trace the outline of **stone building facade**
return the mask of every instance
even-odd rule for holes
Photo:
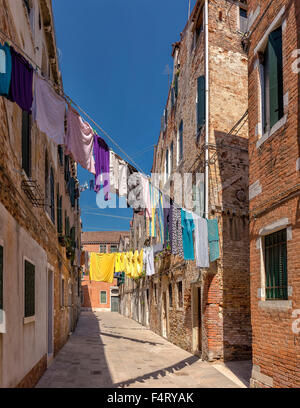
[[[249,0],[249,11],[253,17],[253,22],[244,41],[248,50],[249,66],[249,154],[250,160],[249,183],[250,213],[250,265],[251,287],[251,310],[253,334],[253,367],[251,383],[252,387],[300,387],[300,327],[299,323],[300,307],[299,248],[300,233],[299,214],[299,161],[299,91],[300,5],[298,0],[278,0],[277,2]]]
[[[63,148],[56,145],[44,134],[39,131],[30,114],[23,112],[19,106],[0,96],[0,279],[0,305],[5,314],[5,326],[1,325],[0,340],[0,387],[31,387],[35,385],[51,360],[66,342],[70,333],[74,330],[80,310],[81,273],[80,268],[80,240],[81,228],[76,164],[64,154]],[[28,55],[32,63],[40,67],[44,75],[52,80],[57,88],[62,88],[62,81],[58,63],[51,0],[0,0],[0,28],[14,43],[8,41],[19,53]],[[6,38],[0,32],[0,39],[3,44]]]
[[[173,81],[168,96],[160,134],[154,155],[152,173],[161,174],[160,189],[176,199],[174,187],[179,185],[176,177],[190,173],[192,178],[193,202],[185,202],[181,206],[203,215],[205,168],[205,151],[208,150],[208,218],[217,218],[220,236],[220,259],[212,263],[208,269],[197,268],[194,261],[186,261],[166,250],[155,257],[155,275],[135,281],[127,279],[121,290],[121,313],[138,321],[182,348],[210,361],[218,359],[230,360],[251,358],[251,346],[248,199],[248,128],[247,119],[248,93],[247,56],[242,46],[247,12],[246,2],[235,2],[224,0],[209,0],[208,5],[208,56],[206,56],[205,37],[205,1],[197,1],[179,41],[173,45],[172,53],[174,60]],[[134,213],[131,230],[131,247],[140,249],[145,245],[156,244],[155,238],[145,240],[146,219],[142,213]],[[206,86],[206,60],[208,64],[209,90]],[[208,127],[208,143],[205,142],[205,132]],[[208,90],[208,106],[205,97]]]
[[[82,264],[83,268],[82,283],[82,293],[81,302],[82,310],[107,311],[119,311],[119,289],[117,279],[116,277],[112,284],[105,282],[95,282],[89,280],[89,258],[91,252],[101,253],[124,252],[129,249],[129,233],[126,231],[87,231],[82,233]]]

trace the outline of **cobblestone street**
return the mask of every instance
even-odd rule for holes
[[[175,388],[180,387],[239,388],[247,386],[247,376],[250,376],[250,362],[231,363],[230,370],[222,364],[211,364],[201,361],[196,357],[166,341],[166,340],[135,322],[116,313],[106,312],[82,312],[76,330],[72,335],[67,343],[59,353],[37,385],[38,388],[65,387],[105,387],[161,388],[168,387]],[[240,380],[235,374],[241,371]]]

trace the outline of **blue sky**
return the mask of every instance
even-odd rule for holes
[[[60,66],[62,73],[65,92],[78,104],[133,158],[146,174],[150,174],[153,156],[153,146],[157,143],[160,127],[160,120],[166,101],[168,90],[168,77],[165,69],[168,64],[172,71],[171,44],[180,39],[180,33],[186,24],[188,12],[188,0],[84,0],[53,0],[53,5],[57,42],[60,54]],[[128,230],[132,211],[128,209],[99,209],[96,204],[96,193],[88,190],[81,194],[80,201],[83,230]],[[93,179],[93,175],[79,167],[79,179],[81,184]],[[99,136],[103,137],[110,147],[125,158],[109,140],[99,132]],[[196,0],[192,0],[192,8]]]

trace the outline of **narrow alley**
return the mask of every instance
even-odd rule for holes
[[[220,364],[210,364],[201,360],[176,346],[130,319],[113,312],[82,312],[76,330],[54,360],[37,385],[38,388],[89,388],[93,387],[102,388],[179,388],[245,388],[247,384],[247,376],[250,377],[251,364],[247,362],[233,362],[232,371]]]

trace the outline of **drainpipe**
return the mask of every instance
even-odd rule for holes
[[[205,21],[205,94],[206,104],[205,127],[205,147],[204,145],[205,151],[205,218],[208,218],[209,212],[209,180],[209,58],[208,35],[208,0],[205,0],[204,10],[205,16],[204,15]]]

